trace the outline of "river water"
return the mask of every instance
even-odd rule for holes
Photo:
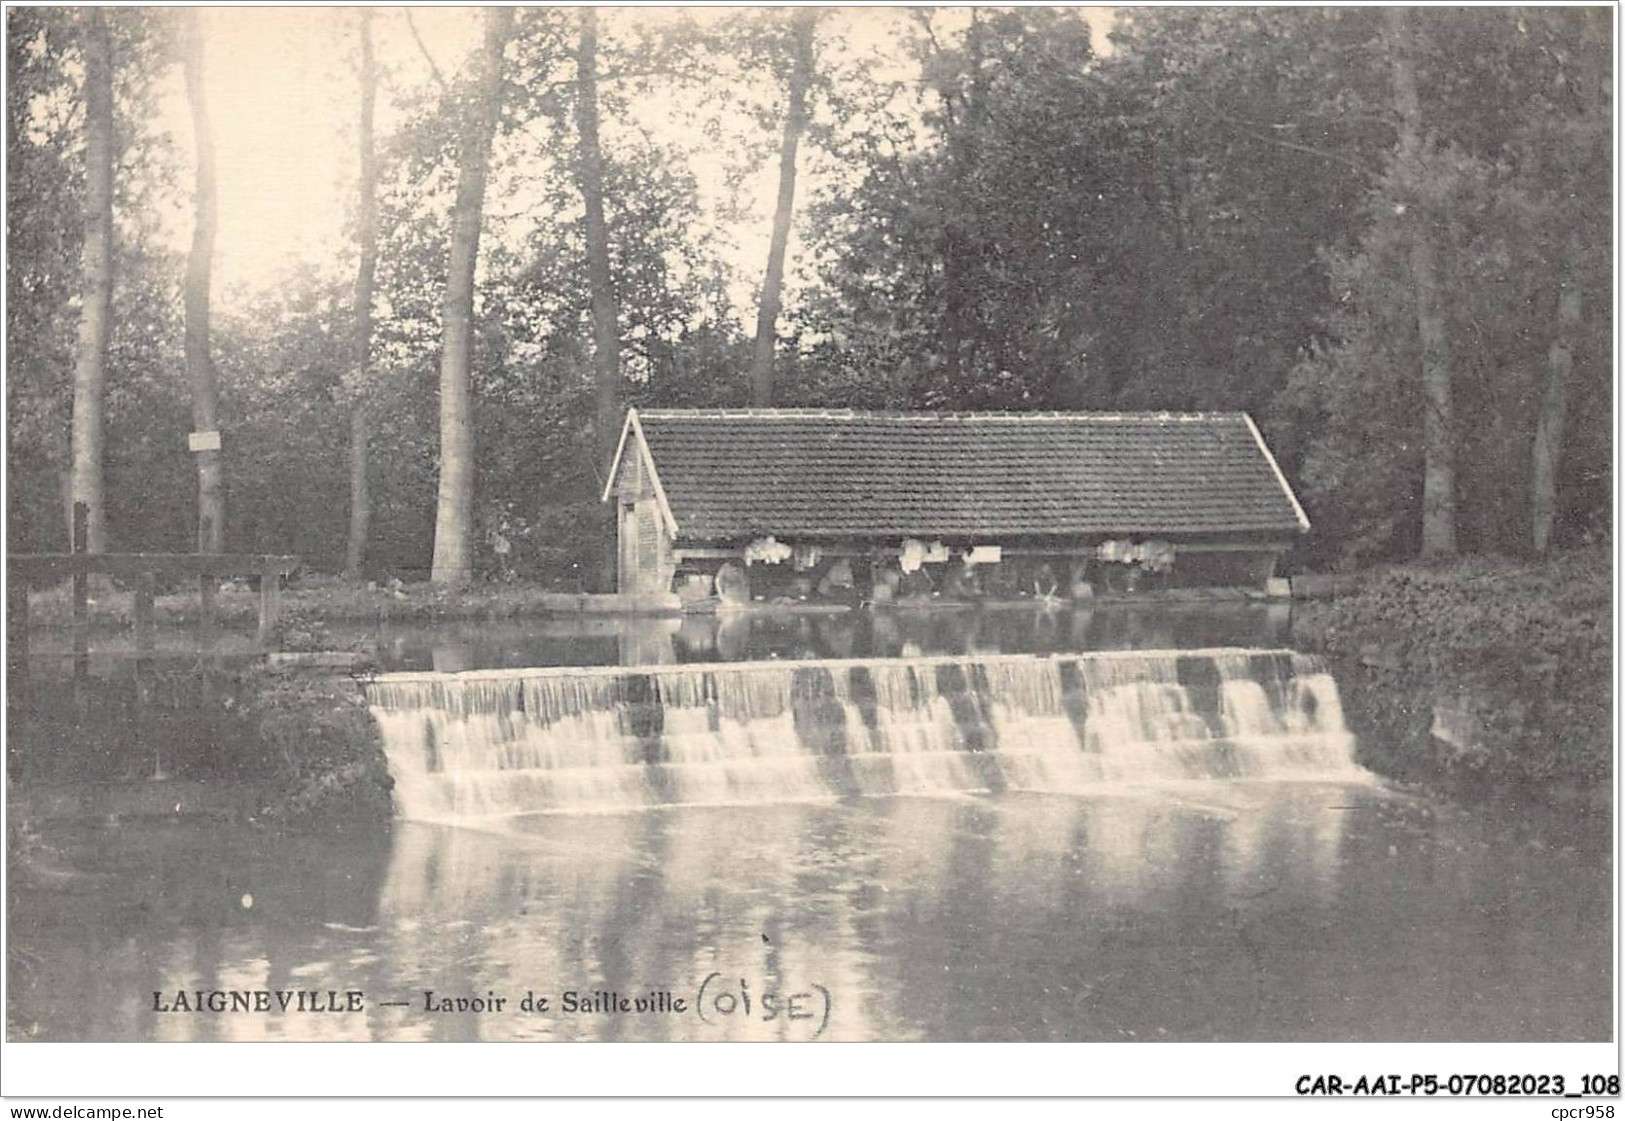
[[[890,634],[781,620],[722,649],[716,629],[573,634],[453,630],[377,636],[390,673],[372,687],[403,817],[390,829],[282,834],[252,825],[154,816],[13,826],[7,1031],[13,1039],[177,1039],[1606,1040],[1612,1020],[1610,823],[1601,816],[1449,802],[1395,787],[1365,770],[1328,667],[1283,648],[1278,618],[1240,610],[1123,611],[1042,622],[893,620]],[[309,992],[344,1011],[230,1011],[230,994]],[[26,745],[35,720],[13,710],[10,733]],[[583,672],[533,666],[606,662]]]

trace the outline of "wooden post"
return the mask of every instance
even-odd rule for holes
[[[146,652],[151,650],[154,644],[155,612],[154,608],[155,586],[156,580],[153,572],[149,570],[142,572],[137,576],[134,595],[134,619],[136,643],[138,652]]]
[[[88,557],[88,529],[89,505],[83,502],[75,502],[73,510],[72,551],[76,559],[72,578],[74,665],[75,678],[88,676],[89,665],[88,640],[89,627],[88,608],[89,575],[87,566],[77,558]]]
[[[134,711],[129,714],[133,729],[134,755],[137,760],[145,763],[145,754],[150,741],[152,749],[152,779],[161,781],[165,776],[161,756],[161,737],[149,737],[148,732],[148,711],[152,698],[152,688],[148,672],[148,660],[141,656],[142,649],[138,637],[138,654],[133,663],[135,699]]]
[[[213,572],[205,571],[199,575],[199,583],[201,610],[200,617],[205,644],[212,645],[215,616],[215,601],[217,576]],[[205,541],[210,539],[211,517],[205,516],[202,520],[202,529],[200,533],[200,540]]]
[[[267,646],[272,643],[280,608],[280,571],[278,563],[275,558],[267,556],[261,562],[261,573],[260,610],[258,634],[259,641],[262,646]]]

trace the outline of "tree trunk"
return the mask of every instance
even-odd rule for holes
[[[781,146],[779,187],[767,265],[764,278],[753,350],[751,377],[751,404],[756,407],[772,407],[774,395],[774,368],[777,322],[780,310],[784,264],[792,223],[796,177],[797,150],[807,122],[806,102],[814,63],[814,31],[817,15],[815,9],[801,8],[792,16],[792,41],[793,59],[788,91],[788,101]]]
[[[1425,407],[1423,438],[1424,449],[1422,551],[1423,557],[1450,556],[1457,552],[1452,388],[1444,316],[1438,300],[1432,242],[1426,231],[1418,231],[1409,251],[1416,295]]]
[[[447,284],[443,305],[443,342],[440,384],[440,464],[437,513],[431,578],[434,583],[459,587],[468,585],[472,577],[474,457],[471,380],[472,331],[474,283],[489,154],[501,107],[503,53],[513,20],[512,8],[487,8],[476,93],[464,117],[457,189],[452,213]]]
[[[350,449],[350,516],[345,567],[345,575],[354,581],[362,576],[370,518],[370,499],[368,485],[368,379],[373,289],[377,255],[376,204],[376,157],[374,149],[373,123],[377,81],[371,27],[372,11],[366,7],[358,10],[360,49],[360,94],[358,204],[357,212],[359,260],[354,289],[354,320],[353,359],[356,397],[351,416]]]
[[[578,180],[584,203],[594,346],[596,417],[596,444],[600,471],[608,471],[608,459],[614,452],[621,421],[618,309],[611,273],[607,227],[604,211],[603,163],[600,145],[597,85],[597,20],[595,8],[581,9],[578,66],[577,122],[579,139]]]
[[[577,77],[578,179],[584,203],[594,344],[595,398],[594,451],[598,478],[605,478],[617,444],[622,412],[617,299],[612,280],[607,227],[604,211],[603,163],[600,145],[597,82],[597,16],[594,8],[581,8]],[[613,516],[607,512],[597,527],[602,540],[597,587],[613,589],[617,559]]]
[[[210,352],[210,296],[212,261],[217,222],[215,156],[204,89],[204,50],[199,8],[185,12],[184,77],[193,124],[196,153],[195,227],[186,270],[184,293],[184,356],[191,393],[194,432],[217,432],[217,388]],[[225,509],[222,454],[218,448],[193,452],[197,464],[199,495],[198,552],[213,553],[223,552]]]
[[[1440,304],[1428,206],[1421,202],[1419,189],[1423,174],[1422,122],[1415,78],[1412,37],[1404,8],[1390,7],[1383,9],[1392,60],[1393,101],[1399,128],[1396,171],[1408,203],[1409,254],[1421,355],[1421,376],[1424,399],[1423,435],[1422,556],[1427,557],[1450,556],[1457,552],[1452,389],[1446,323]]]
[[[71,435],[71,478],[67,507],[81,501],[88,507],[87,550],[95,554],[105,550],[105,522],[103,476],[104,437],[104,385],[109,340],[113,271],[112,241],[113,113],[111,37],[103,9],[87,8],[84,47],[85,166],[86,179],[83,203],[82,302],[76,347]]]
[[[973,194],[975,177],[980,158],[985,96],[983,75],[984,31],[977,7],[971,7],[965,41],[965,78],[957,121],[950,112],[947,144],[951,167],[952,193],[942,235],[942,323],[944,384],[939,388],[950,400],[963,393],[967,352],[974,354],[978,324],[972,321],[971,264],[976,254],[973,227],[977,207]]]
[[[1570,275],[1563,284],[1559,300],[1557,330],[1549,351],[1549,366],[1543,408],[1538,420],[1534,441],[1532,510],[1533,518],[1533,545],[1536,553],[1544,555],[1549,549],[1557,505],[1557,478],[1561,460],[1568,399],[1568,387],[1572,372],[1574,343],[1582,316],[1582,291],[1571,262]]]

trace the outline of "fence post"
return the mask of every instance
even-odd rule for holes
[[[74,664],[75,678],[88,676],[89,664],[88,640],[89,634],[88,601],[89,578],[88,565],[88,528],[89,506],[83,502],[75,502],[73,507],[72,550],[75,557],[72,576]]]
[[[199,577],[199,583],[201,607],[201,622],[206,642],[212,645],[215,616],[216,574],[203,570]],[[210,538],[212,518],[204,515],[200,535],[200,544]]]
[[[258,638],[262,647],[271,644],[280,609],[280,569],[277,560],[269,555],[261,561],[261,588]]]
[[[155,574],[147,569],[137,575],[134,596],[134,620],[137,649],[142,652],[149,651],[154,645],[155,612],[154,608],[155,586]]]

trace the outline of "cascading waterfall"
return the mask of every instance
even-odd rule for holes
[[[1202,650],[662,666],[560,668],[382,675],[366,687],[396,783],[397,809],[408,818],[440,820],[509,813],[775,801],[859,795],[989,791],[1083,792],[1109,784],[1199,779],[1359,779],[1366,774],[1353,763],[1353,739],[1345,727],[1336,683],[1317,660],[1292,651]]]

